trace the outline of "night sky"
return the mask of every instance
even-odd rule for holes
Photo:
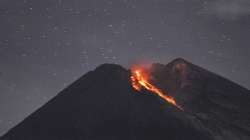
[[[191,62],[223,76],[249,89],[250,85],[250,0],[39,0],[0,0],[0,135],[4,133],[42,105],[71,83],[88,71],[103,63],[116,63],[128,68],[131,64],[141,62],[159,62],[165,64],[177,57],[181,57]]]

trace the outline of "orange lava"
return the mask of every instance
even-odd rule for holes
[[[130,78],[131,78],[131,83],[134,89],[138,91],[142,91],[141,90],[143,86],[144,88],[159,96],[166,101],[171,104],[177,107],[178,109],[183,110],[181,107],[181,106],[178,105],[173,97],[169,96],[165,93],[163,92],[158,88],[149,82],[149,74],[148,74],[142,69],[137,68],[133,70],[132,69],[132,74]]]

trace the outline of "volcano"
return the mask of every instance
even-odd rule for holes
[[[109,64],[104,64],[89,72],[80,78],[61,92],[51,100],[1,137],[0,140],[105,140],[161,140],[165,139],[172,140],[250,140],[250,91],[233,82],[193,64],[183,59],[179,58],[174,60],[166,65],[160,64],[154,64],[145,70],[147,74],[147,78],[141,77],[141,75],[132,75],[135,71],[125,69],[119,65]],[[170,98],[169,102],[164,97]]]

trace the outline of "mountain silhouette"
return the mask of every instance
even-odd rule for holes
[[[182,106],[183,110],[179,110],[174,106],[166,102],[156,95],[145,89],[141,91],[136,91],[131,85],[130,76],[132,72],[118,65],[110,64],[104,64],[89,72],[80,78],[61,92],[51,100],[1,137],[0,140],[103,140],[153,140],[161,140],[165,139],[174,140],[250,140],[250,91],[222,77],[193,64],[181,58],[177,58],[166,65],[160,64],[153,64],[149,69],[152,76],[151,80],[155,85],[175,98],[176,101]]]

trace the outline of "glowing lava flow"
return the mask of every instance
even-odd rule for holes
[[[166,101],[171,104],[177,107],[178,109],[183,110],[176,102],[174,98],[170,96],[169,96],[164,93],[159,89],[153,85],[149,82],[147,73],[142,70],[138,69],[134,69],[136,70],[132,70],[131,82],[134,89],[137,89],[135,90],[140,91],[142,88],[143,87],[146,89],[159,96]]]

